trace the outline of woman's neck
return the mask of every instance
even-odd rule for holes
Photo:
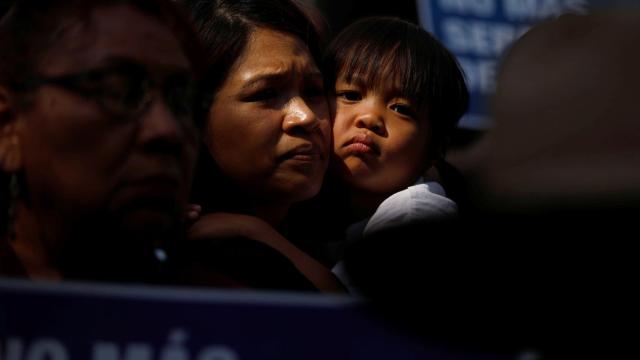
[[[254,204],[255,215],[268,223],[275,228],[284,222],[285,219],[291,206],[291,203],[271,202],[259,202]]]

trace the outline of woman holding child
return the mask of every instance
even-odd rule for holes
[[[191,239],[208,241],[214,239],[225,248],[222,253],[241,253],[236,263],[219,270],[232,273],[251,286],[298,288],[337,291],[340,287],[327,268],[296,247],[276,231],[286,219],[291,205],[311,197],[319,191],[329,161],[331,124],[322,75],[317,65],[321,55],[321,38],[313,22],[298,5],[287,0],[255,0],[233,1],[187,1],[207,51],[208,72],[205,88],[211,99],[203,140],[204,146],[194,186],[194,202],[202,205],[204,215],[191,228]],[[273,269],[287,266],[272,265],[266,257],[281,265],[283,255],[293,266],[290,283],[277,278],[285,275],[273,273]],[[300,281],[298,271],[312,286]],[[223,259],[209,259],[209,263],[227,261]],[[262,269],[256,269],[256,261],[264,265]],[[227,250],[240,246],[243,250]]]
[[[236,234],[255,240],[285,255],[318,288],[333,282],[316,258],[329,267],[341,258],[339,254],[332,258],[318,252],[317,236],[330,236],[325,241],[343,242],[343,234],[323,232],[317,220],[335,222],[333,209],[349,200],[347,217],[351,219],[373,218],[365,220],[363,229],[384,227],[418,218],[455,214],[456,207],[438,183],[425,181],[422,176],[443,154],[447,137],[466,108],[468,96],[461,72],[452,56],[420,27],[396,19],[376,18],[362,21],[344,30],[334,41],[325,57],[326,84],[336,93],[331,102],[335,107],[334,146],[335,174],[348,187],[349,197],[315,208],[317,215],[306,207],[291,213],[292,206],[315,195],[319,190],[329,157],[330,123],[322,78],[318,69],[320,41],[309,18],[295,5],[287,1],[252,1],[193,2],[192,13],[209,50],[212,102],[204,138],[206,150],[200,173],[196,177],[196,203],[202,203],[206,215],[192,227],[193,238],[218,238]],[[282,20],[295,13],[294,19]]]

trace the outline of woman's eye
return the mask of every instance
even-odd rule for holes
[[[122,106],[135,107],[144,95],[143,81],[125,76],[125,75],[113,73],[115,74],[108,74],[103,76],[97,88],[99,88],[100,96],[106,101],[117,103]]]
[[[276,89],[272,88],[264,88],[266,89],[259,90],[249,95],[245,100],[246,101],[251,102],[255,102],[268,101],[273,99],[277,97],[278,93]]]
[[[413,111],[410,106],[403,104],[394,104],[390,106],[390,109],[402,115],[406,116],[413,117]]]
[[[347,101],[358,101],[362,100],[362,98],[360,94],[356,91],[341,91],[336,94],[338,97],[343,99]]]

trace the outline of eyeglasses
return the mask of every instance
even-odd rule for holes
[[[145,67],[139,64],[130,62],[126,62],[118,64],[75,74],[50,77],[32,77],[17,89],[24,90],[32,90],[44,85],[55,85],[95,101],[105,112],[117,118],[126,120],[138,118],[145,112],[153,99],[152,89],[160,87],[166,104],[169,109],[178,120],[195,125],[194,111],[198,101],[195,83],[191,76],[185,73],[172,74],[165,78],[160,86],[150,76]]]

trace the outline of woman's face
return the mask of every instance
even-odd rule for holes
[[[216,95],[210,110],[208,122],[207,142],[211,153],[225,174],[254,196],[267,201],[294,202],[310,198],[318,192],[328,163],[331,128],[327,101],[325,96],[322,77],[307,47],[300,39],[282,32],[261,28],[253,32],[243,53],[232,67],[225,81]]]
[[[75,227],[88,219],[102,222],[114,221],[115,225],[131,231],[148,231],[177,225],[186,202],[197,148],[197,135],[190,117],[184,118],[172,109],[160,90],[152,89],[149,103],[140,113],[117,116],[103,104],[107,102],[118,104],[118,97],[135,78],[115,69],[124,67],[144,69],[152,79],[166,85],[171,78],[186,82],[191,78],[191,67],[179,43],[168,27],[157,20],[125,5],[95,8],[90,25],[71,27],[47,53],[38,72],[42,76],[52,77],[104,71],[105,77],[87,77],[81,86],[104,90],[96,95],[54,84],[44,85],[33,91],[31,106],[17,113],[14,123],[19,127],[20,170],[25,174],[32,208],[43,214],[42,221],[56,221]],[[59,230],[59,224],[49,228]]]

